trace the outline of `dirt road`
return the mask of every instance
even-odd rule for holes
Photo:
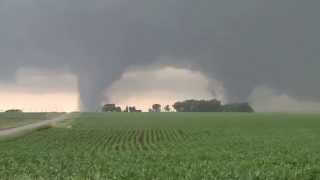
[[[19,136],[33,131],[34,130],[46,127],[48,127],[52,124],[54,124],[63,121],[72,115],[70,114],[65,114],[58,117],[31,124],[15,128],[3,130],[0,130],[0,140],[8,138],[13,137]]]

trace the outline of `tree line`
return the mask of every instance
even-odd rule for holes
[[[223,104],[218,100],[215,99],[211,100],[188,100],[180,102],[176,102],[173,106],[176,111],[179,112],[254,112],[254,110],[250,105],[249,103],[237,103]]]
[[[245,102],[246,103],[236,103],[222,104],[222,102],[218,100],[214,99],[210,100],[194,100],[192,99],[174,103],[172,106],[168,105],[167,105],[162,108],[162,104],[153,104],[151,108],[150,108],[148,112],[173,112],[172,108],[177,112],[254,112],[254,109],[251,107],[249,103]],[[107,104],[103,106],[102,111],[105,112],[142,112],[141,110],[137,110],[135,106],[127,106],[123,111],[120,106],[116,106],[115,104]]]
[[[121,107],[119,106],[114,105],[116,104],[106,104],[102,107],[102,111],[105,112],[143,112],[140,110],[136,109],[136,107],[134,106],[128,106],[122,111]]]

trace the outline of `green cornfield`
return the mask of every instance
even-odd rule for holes
[[[36,179],[97,180],[101,179],[172,180],[185,179],[189,180],[234,179],[286,179],[290,180],[315,179],[320,179],[320,114],[248,113],[80,113],[72,119],[60,124],[53,128],[33,132],[23,137],[0,142],[0,179],[19,179],[23,180]]]

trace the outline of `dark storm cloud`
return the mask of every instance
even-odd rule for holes
[[[94,0],[90,1],[76,0],[53,1],[49,0],[0,0],[0,77],[9,81],[19,67],[42,67],[56,69],[67,67],[79,77],[79,90],[83,108],[91,110],[98,106],[101,101],[103,91],[130,66],[148,64],[162,56],[172,57],[172,64],[186,63],[180,59],[187,59],[209,76],[213,76],[224,83],[230,100],[245,100],[256,86],[265,85],[288,94],[297,98],[320,101],[320,84],[318,67],[320,67],[320,35],[320,25],[317,20],[320,14],[319,9],[320,1],[312,0],[301,1],[297,0],[160,0]]]

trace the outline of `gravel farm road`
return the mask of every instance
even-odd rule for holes
[[[26,134],[33,131],[34,130],[49,126],[52,124],[54,124],[63,121],[69,117],[73,113],[68,113],[55,118],[50,119],[41,121],[41,122],[34,123],[19,127],[15,128],[0,130],[0,141],[1,139],[5,139],[8,137],[14,137],[19,135]]]

